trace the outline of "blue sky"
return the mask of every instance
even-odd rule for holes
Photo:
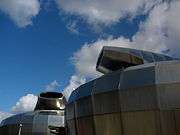
[[[29,94],[37,95],[49,87],[56,91],[66,91],[68,92],[89,80],[101,76],[95,70],[95,65],[97,58],[102,46],[111,46],[128,47],[140,49],[162,53],[168,50],[169,55],[179,56],[179,46],[177,43],[179,40],[180,32],[178,25],[180,21],[176,9],[180,6],[180,2],[175,1],[169,2],[158,0],[147,1],[143,0],[138,1],[126,0],[119,1],[113,0],[110,3],[106,0],[102,3],[102,0],[93,0],[89,1],[79,0],[34,0],[30,1],[22,0],[18,3],[12,0],[2,0],[0,3],[0,85],[0,111],[12,113],[12,106],[16,107],[15,112],[21,112],[31,110],[34,104],[30,108],[27,104]],[[23,108],[20,111],[16,108]]]
[[[66,26],[69,20],[74,17],[75,19],[78,17],[72,16],[59,15],[59,11],[54,3],[50,3],[52,4],[47,6],[52,9],[46,9],[42,7],[41,11],[37,17],[33,21],[33,25],[22,28],[17,27],[4,13],[0,13],[0,19],[1,17],[0,26],[1,30],[0,31],[0,60],[1,64],[0,69],[0,83],[1,81],[0,90],[0,107],[1,111],[10,111],[9,109],[17,102],[20,97],[29,93],[38,94],[45,89],[46,85],[55,80],[59,82],[59,86],[57,90],[63,90],[68,83],[69,78],[74,73],[74,68],[72,64],[70,59],[74,53],[83,45],[90,42],[95,41],[100,38],[104,38],[108,35],[116,36],[123,35],[130,38],[132,34],[137,31],[137,24],[142,18],[135,19],[135,23],[124,20],[110,28],[105,28],[100,32],[95,32],[89,28],[88,24],[84,23],[79,23],[78,28],[82,34],[75,34],[68,30]]]

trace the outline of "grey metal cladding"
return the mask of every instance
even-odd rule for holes
[[[95,134],[96,135],[123,135],[122,132],[121,118],[121,114],[119,113],[113,113],[111,114],[99,115],[95,115],[94,118]]]
[[[85,117],[81,118],[77,118],[77,129],[78,135],[95,135],[94,126],[94,121],[93,117]]]
[[[155,85],[153,86],[147,86],[135,88],[130,88],[125,90],[119,91],[120,98],[120,102],[121,110],[122,112],[133,111],[138,111],[151,110],[158,109],[157,96],[156,86]]]
[[[93,114],[92,103],[91,96],[83,98],[82,98],[76,101],[75,109],[76,115],[76,117],[82,117],[89,116]]]
[[[180,97],[179,99],[180,91],[180,83],[173,83],[171,84],[162,84],[157,85],[158,98],[159,102],[159,106],[161,110],[173,110],[180,109]]]
[[[34,115],[33,115],[29,113],[30,114],[26,114],[23,118],[22,116],[22,123],[32,124],[33,122]]]
[[[150,52],[141,51],[143,58],[144,63],[150,63],[155,61],[152,53]]]
[[[124,134],[122,135],[162,135],[160,131],[160,129],[159,116],[157,111],[137,111],[133,112],[122,112],[121,115],[122,116],[123,132]]]
[[[95,80],[91,81],[85,84],[86,85],[82,85],[77,89],[77,93],[78,93],[76,97],[76,100],[78,100],[78,99],[86,97],[91,95],[94,85]]]
[[[180,83],[180,61],[163,61],[165,62],[160,62],[156,64],[156,84],[169,83]]]
[[[112,72],[114,73],[107,74],[95,80],[93,91],[93,94],[97,94],[99,93],[111,91],[119,89],[118,88],[118,87],[120,79],[121,71],[116,71],[118,72]]]
[[[118,90],[114,91],[112,91],[104,93],[97,94],[93,95],[93,107],[94,115],[99,114],[113,113],[120,112],[119,98],[118,94]]]
[[[161,126],[161,131],[162,135],[178,135],[180,134],[176,134],[176,125],[175,120],[176,122],[175,117],[175,112],[173,111],[160,111],[159,114],[160,120],[159,118]]]
[[[121,90],[124,89],[134,88],[146,86],[153,85],[155,84],[155,68],[152,66],[148,67],[146,67],[138,69],[129,70],[125,70],[122,75],[120,83],[120,85],[119,85]]]
[[[67,126],[67,135],[76,135],[76,129],[75,124],[75,120],[67,120],[66,124],[67,124],[66,128]]]
[[[65,110],[66,114],[65,116],[66,118],[68,120],[74,119],[75,113],[75,105],[73,101],[72,103],[71,103],[67,105],[66,106],[66,112]]]

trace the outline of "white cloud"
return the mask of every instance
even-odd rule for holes
[[[179,43],[180,41],[180,29],[179,25],[180,23],[180,14],[178,14],[178,9],[180,9],[180,1],[173,1],[169,4],[170,3],[163,3],[158,5],[151,11],[149,16],[147,20],[143,23],[141,24],[139,32],[134,35],[132,40],[121,37],[117,38],[110,38],[103,40],[99,40],[93,43],[83,45],[83,47],[73,55],[73,63],[78,74],[93,78],[97,77],[100,75],[96,70],[95,68],[98,56],[103,46],[113,46],[122,47],[133,48],[150,51],[161,53],[163,53],[163,51],[170,50],[169,54],[171,55],[180,56],[178,52],[180,51],[180,47]]]
[[[71,92],[73,91],[78,87],[86,82],[86,78],[85,80],[84,76],[77,75],[73,75],[70,80],[68,86],[64,89],[63,93],[67,100],[68,99],[69,99]]]
[[[72,59],[76,70],[77,74],[79,74],[88,78],[95,78],[100,76],[102,74],[96,71],[96,63],[100,52],[103,46],[111,46],[132,47],[132,43],[129,40],[122,37],[119,38],[115,39],[109,38],[105,40],[99,40],[93,43],[87,44],[84,45],[80,50],[75,53]]]
[[[12,116],[12,114],[3,112],[0,112],[0,124],[1,122],[1,121],[11,116]]]
[[[32,23],[32,21],[33,17],[34,17],[39,13],[40,9],[40,4],[39,0],[0,0],[0,10],[6,14],[9,15],[10,18],[20,27],[24,27],[28,25],[31,25]]]
[[[107,25],[112,23],[117,22],[124,17],[128,15],[132,16],[136,16],[137,14],[141,14],[145,13],[150,10],[153,6],[162,1],[163,0],[56,0],[58,5],[59,5],[59,8],[67,13],[74,15],[78,15],[84,18],[90,23],[102,23]]]
[[[136,43],[137,44],[142,44],[142,47],[147,49],[148,50],[156,51],[157,52],[161,52],[164,50],[170,50],[169,54],[172,55],[177,56],[175,57],[180,56],[179,54],[180,48],[179,44],[180,40],[180,26],[179,28],[180,20],[180,14],[178,13],[180,8],[180,1],[173,1],[169,3],[164,3],[157,6],[152,10],[147,21],[143,24],[142,25],[140,30],[137,35],[134,36],[134,40]]]
[[[46,84],[45,91],[55,91],[58,86],[59,88],[59,84],[55,79],[54,81],[47,85]]]
[[[20,113],[24,112],[33,111],[37,102],[38,97],[32,94],[27,94],[27,95],[20,98],[18,102],[17,102],[15,106],[13,106],[11,110],[12,110],[13,113]]]
[[[155,52],[162,53],[167,50],[169,50],[168,54],[178,57],[180,57],[180,44],[179,46],[180,40],[180,26],[179,28],[180,20],[180,14],[178,13],[180,8],[180,1],[171,1],[170,3],[166,3],[166,2],[156,5],[151,11],[147,20],[141,24],[140,23],[140,28],[138,32],[133,36],[132,41],[128,39],[122,37],[116,38],[110,38],[103,40],[99,40],[93,43],[83,45],[83,47],[73,55],[73,63],[75,67],[76,71],[76,75],[80,75],[87,79],[88,78],[95,78],[101,75],[101,74],[97,72],[95,68],[98,56],[103,46],[113,46],[122,47],[133,48],[150,51]],[[69,92],[73,91],[72,88]]]
[[[77,21],[73,21],[69,23],[66,25],[66,27],[70,32],[74,34],[79,35],[79,33],[77,25]]]

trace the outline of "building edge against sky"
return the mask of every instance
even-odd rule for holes
[[[64,107],[63,94],[53,92],[40,94],[38,102],[34,112],[31,112],[14,116],[3,121],[0,128],[0,133],[8,135],[15,135],[19,134],[24,135],[43,135],[64,134],[66,128],[66,134],[71,135],[149,135],[180,135],[180,111],[179,113],[180,105],[180,90],[179,92],[180,84],[180,60],[167,56],[150,52],[126,48],[110,47],[104,47],[99,57],[97,64],[97,70],[105,74],[101,77],[82,85],[74,91],[72,93],[66,105]],[[64,117],[64,108],[65,110],[65,120]]]
[[[104,47],[97,63],[97,70],[105,74],[105,75],[81,86],[72,93],[67,105],[66,106],[66,113],[65,117],[66,121],[67,133],[69,135],[131,135],[180,135],[180,110],[180,61],[171,57],[159,54],[143,51],[125,48],[109,47]]]

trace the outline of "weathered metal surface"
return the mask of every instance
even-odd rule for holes
[[[159,109],[164,110],[173,110],[180,109],[180,83],[170,83],[172,84],[167,84],[157,85],[158,99],[159,105]]]
[[[88,116],[93,114],[93,108],[92,103],[91,96],[83,98],[82,98],[76,101],[75,109],[76,113],[76,117],[81,117]]]
[[[120,96],[120,101],[121,111],[136,111],[153,110],[158,109],[157,95],[156,86],[146,86],[144,87],[132,88],[124,90],[120,90],[119,94]]]
[[[122,135],[122,131],[121,127],[122,129],[121,121],[121,117],[120,113],[110,113],[112,114],[98,115],[94,116],[94,120],[95,132],[96,135]]]
[[[77,121],[77,129],[78,135],[95,135],[93,117],[81,117],[83,118],[78,118]]]
[[[93,95],[93,111],[94,111],[93,113],[94,115],[99,114],[112,113],[116,112],[120,112],[119,96],[118,91],[117,89],[116,91],[114,91],[98,94]]]
[[[93,90],[93,94],[104,93],[102,92],[107,92],[115,90],[118,90],[119,83],[121,74],[121,71],[119,71],[109,74],[106,75],[97,79],[96,79]]]
[[[71,102],[73,103],[71,103],[67,106],[66,107],[66,112],[65,110],[66,114],[66,120],[69,120],[74,119],[75,115],[75,103]]]
[[[67,131],[67,134],[70,135],[76,135],[76,131],[77,133],[76,129],[77,130],[75,122],[75,120],[67,120],[66,125],[67,129],[66,127]]]
[[[123,89],[134,88],[146,86],[153,85],[155,84],[155,67],[150,65],[148,68],[148,66],[143,68],[136,68],[138,69],[134,68],[133,70],[128,70],[128,69],[123,72],[120,83],[120,89]]]
[[[160,132],[160,124],[158,122],[158,116],[156,111],[138,111],[136,112],[128,112],[122,113],[122,117],[123,131],[124,134],[122,135],[161,135]]]
[[[180,123],[180,114],[178,111],[180,108],[180,82],[178,81],[178,77],[172,77],[175,76],[175,69],[172,70],[172,66],[167,68],[167,65],[171,63],[176,63],[178,62],[168,62],[161,62],[157,64],[147,64],[128,68],[122,71],[118,71],[105,75],[100,78],[96,79],[91,88],[91,94],[81,96],[73,101],[76,105],[76,112],[77,114],[75,120],[77,119],[76,123],[77,135],[87,134],[92,135],[109,135],[107,134],[116,135],[173,135],[180,135],[180,131],[179,127]],[[168,70],[173,72],[168,74],[167,79],[165,75]],[[77,89],[79,94],[79,91],[83,91],[84,86]],[[163,66],[161,66],[161,63],[166,65],[166,69],[162,70]],[[72,104],[67,104],[67,109],[68,107]],[[177,73],[178,76],[178,70]]]
[[[55,133],[59,133],[59,135],[60,135],[65,132],[64,123],[64,103],[62,94],[53,92],[47,92],[49,93],[44,93],[40,94],[37,105],[35,111],[25,113],[12,116],[2,121],[2,122],[0,126],[0,135],[52,135]]]

